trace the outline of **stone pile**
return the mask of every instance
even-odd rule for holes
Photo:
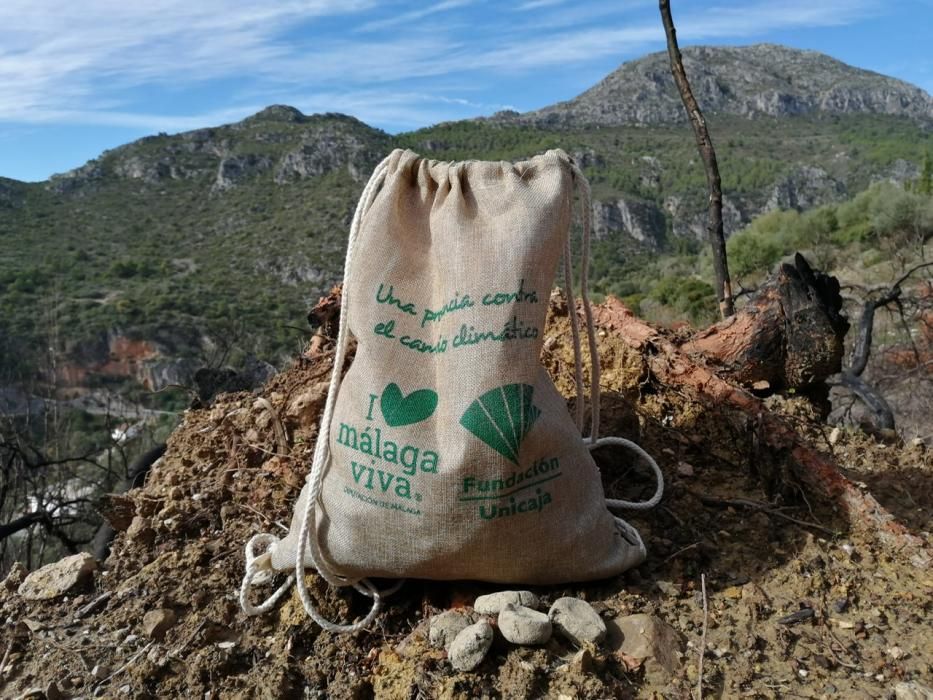
[[[531,591],[502,591],[477,597],[472,610],[448,610],[430,619],[428,635],[430,645],[446,649],[451,666],[460,671],[472,671],[482,662],[493,643],[496,627],[504,639],[512,644],[535,646],[546,644],[555,631],[577,647],[599,644],[607,635],[606,625],[595,610],[585,601],[577,598],[563,597],[554,602],[546,614],[538,610],[541,601]]]

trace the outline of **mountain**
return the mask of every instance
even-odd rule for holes
[[[95,387],[126,389],[122,382],[154,388],[185,382],[194,366],[241,362],[248,353],[275,362],[293,355],[306,335],[306,309],[341,276],[345,240],[353,206],[372,167],[394,147],[408,147],[438,160],[524,158],[550,148],[564,148],[581,164],[592,184],[595,241],[592,279],[596,292],[641,293],[670,272],[665,255],[693,255],[702,247],[706,203],[705,180],[689,127],[678,121],[679,100],[662,54],[627,63],[578,99],[536,112],[449,123],[393,136],[339,113],[307,116],[289,106],[272,106],[240,122],[173,135],[154,135],[106,152],[81,167],[37,184],[0,178],[0,388],[17,377],[42,377],[47,384],[77,393]],[[821,54],[771,46],[687,49],[687,67],[708,116],[723,175],[726,233],[736,233],[758,214],[776,209],[805,209],[851,196],[877,180],[905,181],[917,177],[924,154],[933,150],[929,95],[904,83],[846,66]]]
[[[745,47],[690,46],[681,52],[693,92],[705,113],[749,117],[766,116],[779,117],[814,114],[878,114],[905,117],[933,125],[933,98],[923,90],[906,82],[850,66],[824,54],[770,44],[759,44]],[[494,120],[543,126],[616,126],[628,124],[652,125],[686,120],[679,94],[671,78],[667,52],[658,52],[624,64],[599,83],[572,100],[523,114],[499,113]]]

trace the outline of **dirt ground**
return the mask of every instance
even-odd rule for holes
[[[831,505],[802,490],[780,467],[780,457],[756,451],[747,417],[693,402],[661,385],[647,372],[644,358],[609,333],[601,332],[603,433],[634,438],[658,458],[668,485],[662,505],[650,512],[626,517],[641,530],[649,551],[646,563],[618,578],[585,585],[534,589],[547,603],[565,594],[585,598],[608,620],[622,614],[649,613],[671,625],[680,635],[679,668],[673,672],[625,657],[606,644],[583,656],[557,639],[540,648],[514,647],[499,639],[476,672],[458,673],[426,640],[426,619],[436,612],[465,604],[496,587],[479,583],[408,581],[370,631],[351,637],[322,632],[306,617],[294,592],[267,615],[244,617],[236,601],[248,536],[287,524],[311,457],[331,359],[301,360],[258,392],[221,395],[210,408],[189,411],[144,486],[113,502],[119,532],[109,558],[84,592],[50,602],[26,602],[15,592],[20,573],[0,587],[0,697],[253,698],[687,698],[696,693],[704,619],[703,575],[707,608],[703,683],[706,697],[793,698],[891,698],[896,682],[913,679],[933,686],[933,572],[847,531]],[[771,398],[768,409],[785,414],[817,448],[833,454],[842,468],[932,547],[933,457],[922,445],[884,444],[859,432],[829,432],[804,398]],[[654,482],[623,453],[597,454],[609,497],[633,499],[649,497]],[[549,322],[543,360],[563,394],[574,393],[567,317],[555,312]],[[333,590],[309,573],[310,590],[324,612],[335,618],[364,614],[368,601],[347,590]],[[178,620],[159,641],[144,633],[143,615],[163,607],[173,610]],[[256,399],[266,397],[278,418]],[[279,418],[286,434],[275,435]]]

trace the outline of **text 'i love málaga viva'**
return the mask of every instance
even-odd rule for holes
[[[354,483],[369,492],[394,497],[409,502],[420,502],[423,496],[413,489],[412,481],[419,474],[437,474],[440,457],[437,451],[397,440],[385,429],[371,425],[377,404],[387,427],[398,427],[420,422],[433,414],[437,404],[437,394],[431,389],[420,389],[405,396],[396,384],[390,383],[384,388],[382,395],[370,394],[366,419],[369,425],[355,426],[341,421],[337,434],[337,443],[359,454],[349,464]],[[348,494],[373,505],[417,515],[421,514],[420,510],[401,508],[391,503],[366,496],[347,487]]]

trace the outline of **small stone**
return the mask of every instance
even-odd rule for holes
[[[743,594],[741,586],[731,586],[723,590],[723,595],[726,597],[734,600],[741,599]]]
[[[44,625],[40,622],[33,620],[29,618],[23,618],[21,622],[30,632],[34,633],[40,631],[44,629]]]
[[[552,624],[547,615],[524,606],[508,604],[500,612],[498,618],[498,627],[504,638],[513,644],[530,645],[537,645],[546,643],[550,639],[552,632]]]
[[[144,616],[143,621],[143,632],[150,638],[159,641],[163,639],[166,633],[175,623],[177,618],[173,610],[166,608],[162,608],[147,612]]]
[[[17,561],[12,564],[9,572],[3,581],[3,587],[9,591],[16,591],[23,582],[28,574],[28,570],[21,562]]]
[[[87,553],[80,553],[62,559],[57,562],[45,566],[29,574],[18,588],[19,595],[28,600],[46,600],[63,595],[78,586],[88,581],[97,567],[97,563],[94,557]]]
[[[307,424],[315,423],[326,400],[329,382],[319,382],[300,394],[291,401],[286,411],[287,417],[298,419],[298,421]]]
[[[138,541],[140,543],[147,546],[153,542],[155,537],[155,533],[150,519],[146,517],[137,515],[132,520],[130,525],[126,531],[126,535],[129,539]]]
[[[832,607],[833,611],[840,614],[845,612],[848,609],[849,603],[848,599],[842,598],[836,600],[832,603]]]
[[[896,700],[933,700],[933,689],[917,681],[906,681],[895,684],[894,691]]]
[[[429,642],[433,647],[448,649],[453,641],[462,630],[476,622],[475,616],[461,610],[449,610],[432,617],[430,623],[428,635]]]
[[[909,655],[905,650],[897,646],[894,646],[887,649],[886,651],[889,656],[896,661],[905,658]]]
[[[681,656],[684,650],[684,642],[679,632],[661,619],[647,614],[635,614],[616,618],[609,623],[609,645],[615,654],[625,660],[643,661],[647,677],[652,677],[663,685],[680,673],[682,666]]]
[[[108,677],[110,675],[110,671],[108,666],[100,664],[96,664],[93,668],[91,672],[92,676],[96,679],[101,680]]]
[[[838,427],[834,427],[830,434],[828,439],[831,445],[835,445],[839,440],[841,436],[841,429]]]
[[[680,587],[668,581],[659,580],[655,582],[655,586],[660,592],[669,597],[677,597],[680,592]]]
[[[589,650],[582,649],[575,654],[567,665],[567,669],[571,670],[578,674],[588,674],[593,672],[595,668],[595,662],[593,656]]]
[[[479,613],[486,615],[496,615],[508,604],[517,605],[535,609],[539,606],[539,601],[537,596],[529,591],[502,591],[477,597],[474,603],[474,610]]]
[[[461,671],[470,671],[476,668],[482,661],[491,646],[494,635],[492,626],[485,619],[463,629],[452,642],[448,651],[448,659],[454,668]]]
[[[682,461],[677,464],[677,473],[681,476],[689,477],[695,475],[694,467],[690,464],[686,462]]]
[[[591,606],[587,602],[577,598],[569,597],[563,597],[554,602],[549,611],[548,616],[554,626],[560,633],[570,641],[580,646],[586,643],[597,644],[606,636],[607,630],[604,622]]]

